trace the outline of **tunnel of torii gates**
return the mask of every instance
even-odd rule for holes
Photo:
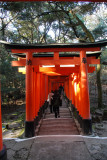
[[[101,60],[97,59],[100,53],[86,54],[87,51],[100,51],[101,47],[107,45],[107,42],[101,43],[96,44],[96,43],[80,45],[52,45],[48,46],[48,45],[35,46],[15,45],[11,45],[7,44],[6,47],[11,49],[11,53],[16,53],[20,60],[11,64],[14,66],[26,66],[26,112],[25,133],[26,137],[34,136],[34,123],[38,116],[39,111],[41,107],[47,99],[48,94],[51,90],[57,89],[59,85],[63,85],[65,93],[67,97],[72,103],[72,105],[76,111],[78,116],[78,119],[83,129],[84,133],[88,133],[92,130],[91,127],[90,106],[89,99],[88,76],[88,73],[95,71],[95,67],[89,66],[91,64],[99,64]],[[0,159],[5,160],[7,159],[7,156],[5,147],[3,144],[2,135],[2,131],[1,108],[1,90],[0,93]],[[37,56],[33,53],[39,53],[41,52],[53,52],[54,56]],[[79,52],[78,57],[77,54],[73,55],[65,56],[60,56],[58,52]],[[46,1],[44,0],[2,0],[5,1],[42,1]],[[106,2],[106,0],[82,0],[80,1],[99,2]],[[74,67],[61,68],[60,65],[74,65]],[[41,65],[55,65],[55,68],[50,67],[46,68]],[[76,2],[80,0],[66,0]],[[23,57],[21,53],[26,53]],[[55,1],[59,1],[61,0],[53,0]],[[0,86],[1,89],[1,83]],[[62,1],[67,1],[63,0]]]
[[[19,72],[26,73],[26,109],[25,132],[25,136],[30,137],[34,136],[35,130],[35,125],[38,120],[39,114],[42,107],[43,107],[47,100],[49,92],[52,90],[58,89],[60,85],[64,86],[64,91],[67,97],[71,102],[73,109],[77,114],[77,118],[82,128],[84,133],[87,134],[92,131],[92,127],[90,113],[89,89],[88,82],[88,73],[91,73],[95,71],[93,64],[100,64],[100,60],[98,58],[101,53],[101,47],[105,46],[107,45],[107,41],[99,41],[101,42],[90,43],[86,43],[56,44],[38,44],[33,45],[17,44],[4,44],[7,50],[11,51],[11,54],[18,57],[18,61],[12,61],[12,66],[19,66]],[[2,135],[2,130],[1,115],[0,117],[0,150],[4,149],[3,148]],[[22,71],[20,67],[25,67]],[[0,111],[1,113],[1,106]],[[0,104],[1,100],[0,98]]]

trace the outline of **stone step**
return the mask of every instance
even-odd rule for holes
[[[67,111],[59,110],[59,113],[64,114],[68,114],[69,113],[70,115],[70,111]],[[51,111],[47,111],[46,114],[53,114],[49,112]],[[54,112],[53,113],[54,115]]]
[[[47,123],[48,122],[43,121],[41,126],[45,125],[48,126],[76,126],[74,122],[73,121],[71,122],[72,121],[68,122],[70,121],[66,122],[68,121],[64,122],[65,121],[59,122],[55,122],[55,121]]]
[[[55,123],[60,123],[58,124],[63,123],[61,124],[65,123],[68,124],[66,123],[71,123],[75,121],[71,118],[51,118],[49,119],[43,119],[42,123],[46,123],[44,124],[48,123],[46,124]]]
[[[52,119],[50,118],[55,118],[55,115],[51,116],[52,115],[46,115],[44,119],[50,119],[48,118]],[[60,118],[71,118],[70,114],[69,116],[67,115],[68,116],[64,115],[60,115]],[[59,120],[59,117],[58,118]]]
[[[64,120],[59,122],[54,121],[51,123],[48,122],[47,124],[45,121],[42,122],[41,129],[46,130],[54,130],[61,129],[62,130],[63,129],[65,130],[69,129],[67,130],[71,129],[75,129],[76,127],[75,123],[73,122],[75,121],[70,122],[72,121],[65,121],[64,123]]]
[[[69,108],[65,106],[66,107],[59,107],[59,109],[68,110],[69,110]],[[49,107],[46,109],[49,110],[51,108]]]
[[[42,124],[41,128],[44,129],[51,129],[56,128],[54,129],[61,128],[67,129],[71,128],[71,129],[76,127],[76,125],[75,124],[69,125],[71,124],[67,125],[69,124],[65,125],[67,124],[62,125],[64,124],[60,125],[62,124],[55,125],[57,124],[49,125],[48,124],[46,125]]]
[[[77,128],[75,127],[42,127],[40,130],[40,132],[52,132],[57,131],[55,132],[59,131],[63,132],[68,131],[70,132],[71,130],[71,132],[75,130],[77,130]]]
[[[40,135],[79,135],[79,132],[76,130],[72,131],[74,130],[70,131],[59,131],[61,130],[57,131],[56,130],[51,132],[43,131],[41,131],[37,134]]]
[[[61,127],[66,126],[70,126],[68,127],[73,126],[75,126],[75,123],[68,122],[64,122],[60,123],[56,122],[49,123],[43,122],[41,126],[44,127],[42,126],[47,126],[45,127],[50,126],[54,126],[52,127],[56,126],[60,126],[58,127],[63,126]]]
[[[59,122],[48,123],[44,122],[46,123],[42,123],[42,125],[47,125],[52,126],[52,125],[56,126],[59,125],[57,126],[68,125],[73,125],[73,124],[69,122],[65,123],[66,122],[58,123]]]
[[[60,113],[70,113],[70,111],[68,110],[64,110],[66,111],[62,110],[59,110]],[[50,110],[45,113],[47,114],[51,113],[50,112]],[[54,113],[54,112],[53,111],[53,113]]]
[[[61,121],[63,122],[52,122],[48,123],[46,122],[42,122],[42,125],[46,125],[50,126],[55,125],[60,126],[65,125],[68,126],[66,125],[71,125],[71,126],[76,124],[73,122],[65,122]]]
[[[46,132],[50,131],[48,132],[55,131],[60,131],[58,130],[63,131],[67,130],[68,131],[77,130],[77,129],[74,125],[73,127],[69,126],[65,126],[67,127],[63,126],[58,126],[52,127],[54,126],[48,127],[44,127],[46,126],[42,127],[41,127],[40,131],[48,131]]]
[[[65,113],[59,113],[60,116],[66,116],[70,117],[71,115],[69,113],[63,114]],[[55,116],[55,114],[49,114],[51,113],[47,114],[46,113],[45,117],[48,116],[56,117]]]
[[[70,112],[69,111],[67,112],[68,111],[64,112],[59,111],[60,114],[66,114],[64,115],[69,114],[70,116]],[[54,112],[50,113],[51,112],[47,112],[46,115],[52,114],[50,115],[55,114]]]
[[[62,106],[59,109],[60,117],[56,118],[55,119],[55,115],[54,113],[50,113],[50,109],[48,106],[48,108],[45,115],[44,119],[42,121],[41,127],[39,129],[39,133],[35,134],[38,135],[79,135],[79,133],[76,126],[74,121],[70,113],[69,108],[67,108],[67,102],[66,104],[63,100]]]
[[[73,119],[72,117],[68,118],[60,118],[62,117],[57,118],[53,117],[55,118],[50,118],[52,121],[57,120],[55,121],[60,121],[64,120],[65,121],[69,120],[69,121]],[[46,122],[46,119],[42,119],[45,120]],[[48,118],[47,120],[49,120]]]

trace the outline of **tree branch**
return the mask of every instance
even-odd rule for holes
[[[5,29],[9,24],[11,22],[18,16],[18,14],[16,15],[11,19],[10,18],[9,22],[6,23],[8,24],[4,24],[0,30],[1,31]]]
[[[75,19],[76,17],[76,19],[82,28],[83,30],[86,34],[90,41],[91,42],[95,42],[93,35],[91,33],[84,24],[78,17],[71,9],[69,12],[71,14],[72,14]]]

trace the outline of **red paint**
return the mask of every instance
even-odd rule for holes
[[[49,78],[48,85],[48,93],[52,92],[51,91],[51,80]],[[49,76],[48,75],[48,77],[49,77]]]
[[[32,99],[33,95],[33,84],[32,86],[33,82],[33,78],[32,80],[33,75],[32,68],[32,64],[27,64],[31,61],[32,63],[32,52],[31,54],[30,52],[26,54],[26,63],[27,61],[26,68],[26,121],[33,121],[34,117],[33,116],[33,103]]]
[[[42,106],[44,104],[45,100],[45,76],[44,78],[45,75],[43,73],[42,84],[43,95]]]
[[[36,71],[39,71],[39,67],[37,66],[42,65],[62,65],[60,64],[65,65],[71,64],[76,65],[80,65],[80,58],[78,57],[59,57],[59,59],[57,59],[57,60],[52,57],[42,57],[38,58],[33,58],[32,63],[33,66],[38,67],[34,69],[36,69]],[[26,64],[26,59],[19,58],[21,59],[18,61],[12,61],[12,66],[25,66]],[[87,64],[100,64],[100,60],[95,58],[96,57],[88,57],[87,60]],[[55,68],[51,68],[54,70],[55,70]],[[60,72],[61,70],[63,68],[60,68]],[[45,70],[46,70],[46,68],[44,68]],[[47,71],[48,69],[47,67]]]
[[[77,74],[75,74],[74,77],[74,96],[75,106],[77,109]]]
[[[82,118],[85,119],[89,119],[90,117],[90,109],[89,94],[88,81],[88,77],[87,64],[86,53],[85,51],[81,51],[80,54],[80,60],[81,64],[80,68],[81,72],[81,107],[82,111],[81,115],[82,113]]]
[[[70,75],[69,78],[69,98],[71,101],[72,97],[72,77],[71,76],[73,75]]]
[[[0,152],[3,148],[3,144],[2,135],[2,124],[1,111],[1,81],[0,83]]]
[[[38,52],[74,52],[72,51],[77,52],[84,50],[82,51],[100,51],[100,47],[94,47],[96,48],[93,47],[91,48],[44,48],[30,49],[12,49],[11,52],[14,53],[25,53],[29,52],[29,51],[33,53]]]
[[[32,61],[32,65],[26,65],[26,120],[31,121],[35,116],[36,114],[36,117],[39,110],[39,109],[44,103],[47,98],[48,94],[52,89],[55,90],[59,88],[59,85],[62,81],[64,84],[65,92],[67,97],[71,100],[72,98],[72,104],[76,107],[80,114],[84,119],[86,119],[90,118],[90,109],[89,98],[88,85],[88,81],[87,72],[91,73],[95,71],[95,67],[89,67],[89,64],[98,64],[101,62],[95,57],[86,57],[86,51],[93,51],[100,50],[99,46],[96,48],[82,48],[84,49],[76,48],[60,48],[40,49],[31,49],[31,52],[27,52],[30,50],[12,50],[14,52],[26,52],[26,59],[27,60],[19,58],[21,59],[18,61],[13,61],[12,64],[14,66],[23,66],[26,64],[25,61],[31,59]],[[71,50],[75,51],[79,51],[82,50],[80,53],[80,57],[59,57],[59,51],[71,51]],[[43,52],[51,51],[54,52],[54,57],[46,57],[32,58],[32,53],[33,52]],[[58,66],[62,64],[67,64],[65,65],[71,64],[75,64],[75,67],[66,67],[68,68],[61,67],[61,68]],[[49,77],[49,81],[44,74],[51,75],[51,76],[56,75],[58,76],[54,78],[53,79]],[[50,67],[46,68],[40,67],[38,67],[42,65],[55,65],[55,67]],[[34,72],[37,72],[37,81],[36,83],[36,78],[34,73],[33,73],[32,72],[32,66],[34,66]],[[78,81],[76,72],[77,73],[81,72],[80,77],[81,75],[80,82]],[[58,75],[69,76],[69,78],[62,78]],[[72,73],[72,83],[71,81],[71,77],[68,75],[71,75]],[[32,87],[33,89],[33,96],[32,93]],[[32,81],[32,74],[33,74],[33,79]],[[46,86],[48,86],[48,89],[46,89]],[[35,100],[35,95],[36,97],[36,103]],[[36,105],[36,110],[35,107],[35,103]],[[36,94],[35,92],[36,89]]]
[[[36,86],[37,80],[36,73],[37,72],[33,71],[33,102],[34,116],[35,119],[36,115],[36,93],[37,91]]]
[[[75,100],[74,87],[74,72],[72,75],[72,104],[75,105]]]
[[[54,60],[59,60],[59,52],[54,52]]]
[[[80,79],[79,82],[79,93],[78,97],[79,95],[78,100],[79,105],[78,108],[80,117],[82,114],[81,108],[82,110],[81,106],[82,108],[81,103],[81,88]]]
[[[36,86],[37,84],[36,89],[36,117],[38,114],[38,112],[40,108],[40,73],[38,71],[37,76],[37,81]]]
[[[48,76],[46,74],[45,76],[46,80],[45,78],[46,82],[46,101],[48,98],[48,93],[49,95],[48,88]]]
[[[79,73],[77,76],[77,109],[79,112],[80,106],[80,96],[79,98],[80,91],[80,87],[79,83],[80,85],[79,77]]]

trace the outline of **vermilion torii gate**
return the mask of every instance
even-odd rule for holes
[[[88,78],[88,72],[91,73],[95,71],[95,67],[89,65],[92,64],[99,64],[101,60],[97,59],[101,52],[99,52],[102,46],[105,46],[107,43],[107,41],[103,41],[99,42],[93,43],[61,44],[51,44],[47,45],[47,44],[34,45],[16,44],[5,44],[5,47],[12,52],[13,55],[18,56],[19,60],[12,62],[12,66],[26,66],[26,111],[25,132],[25,136],[30,137],[34,136],[35,128],[35,123],[37,119],[39,112],[47,99],[48,93],[53,89],[57,89],[56,84],[61,83],[64,85],[65,93],[69,100],[71,100],[73,107],[76,111],[78,115],[78,119],[80,123],[84,133],[87,134],[91,132],[91,128],[90,105],[89,99]],[[71,67],[61,67],[61,65],[74,65]],[[86,54],[87,50],[95,53]],[[48,67],[53,64],[56,67]],[[62,54],[66,52],[70,54]],[[53,54],[47,54],[51,52]],[[44,52],[46,54],[40,54]],[[96,54],[94,51],[97,51]]]
[[[74,104],[77,111],[79,115],[79,121],[83,121],[83,123],[82,127],[85,128],[86,126],[86,132],[90,130],[91,129],[90,120],[90,110],[89,101],[88,85],[88,80],[87,76],[88,70],[88,64],[92,64],[94,60],[94,65],[95,63],[94,58],[96,57],[97,59],[96,55],[95,57],[91,59],[91,63],[88,63],[88,59],[86,55],[86,52],[88,48],[82,47],[86,49],[81,49],[77,51],[80,51],[79,71],[77,74],[77,72],[75,73],[76,70],[74,68],[75,71],[68,75],[70,76],[66,78],[66,82],[65,80],[63,81],[65,89],[66,94],[69,99],[72,100],[72,104]],[[28,134],[26,134],[28,137],[33,135],[34,133],[34,122],[33,117],[35,117],[36,116],[40,106],[40,88],[42,88],[43,84],[43,76],[45,80],[44,84],[46,85],[45,89],[44,98],[43,100],[42,98],[41,105],[46,98],[48,94],[48,87],[51,88],[51,81],[49,81],[49,77],[49,73],[45,75],[39,71],[34,74],[34,69],[32,68],[36,68],[32,66],[35,65],[32,63],[34,59],[32,55],[33,51],[28,49],[28,52],[26,49],[26,62],[22,59],[19,61],[23,61],[25,63],[26,69],[26,125],[25,129],[27,133],[27,125],[28,127]],[[0,159],[5,160],[7,159],[7,156],[5,147],[3,146],[2,135],[2,130],[1,111],[1,91],[0,94]],[[106,0],[82,0],[80,1],[99,2],[106,2]],[[55,58],[54,63],[56,65],[60,65],[58,55],[58,53],[56,54],[58,59]],[[15,2],[16,1],[30,1],[28,0],[2,0],[7,2],[11,1]],[[54,56],[56,52],[63,51],[65,52],[63,47],[62,46],[62,50],[53,50],[54,54]],[[102,45],[100,44],[97,48],[93,46],[91,47],[98,51]],[[32,117],[33,106],[37,106],[35,105],[39,106],[34,109],[33,116]],[[78,2],[79,0],[66,0],[68,1]],[[86,93],[86,97],[85,100],[88,100],[87,102],[85,101],[84,100],[84,96]],[[34,97],[34,99],[33,100],[33,96],[39,99],[37,102]],[[38,94],[36,94],[35,89],[39,90],[38,91]],[[30,110],[30,104],[31,106],[31,113]],[[17,64],[20,66],[23,64],[21,62],[21,65]],[[104,45],[107,45],[107,43],[105,44],[104,42]],[[29,0],[32,1],[36,1],[34,0]],[[42,1],[40,0],[35,0],[38,1]],[[62,1],[67,1],[65,0],[61,0]],[[99,63],[98,60],[96,63]],[[53,70],[52,72],[50,71],[51,72],[50,74],[52,74]],[[40,78],[41,80],[41,85],[40,82]],[[68,61],[65,62],[68,64],[70,64],[66,62]],[[91,71],[94,70],[93,68]],[[57,0],[57,1],[61,1],[59,0]],[[30,59],[31,61],[28,60]],[[69,85],[69,90],[68,88]],[[30,100],[31,97],[31,102]],[[42,0],[44,1],[46,0]],[[1,85],[0,87],[1,89]],[[31,96],[30,94],[31,92]],[[85,106],[86,104],[86,108]],[[29,110],[29,114],[28,112]]]

